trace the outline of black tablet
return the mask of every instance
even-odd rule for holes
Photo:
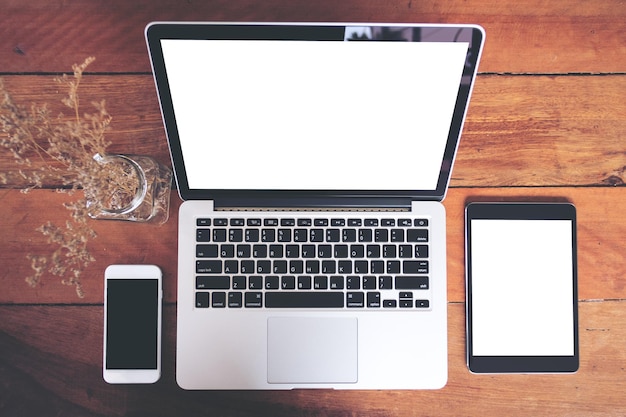
[[[466,206],[466,300],[468,368],[474,373],[561,373],[576,372],[579,365],[577,290],[576,209],[571,203],[471,203]]]

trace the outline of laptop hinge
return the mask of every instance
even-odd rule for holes
[[[272,211],[282,210],[283,211],[409,211],[412,206],[411,200],[406,198],[350,198],[334,197],[332,198],[316,199],[300,198],[270,199],[262,198],[258,199],[236,198],[227,198],[216,200],[212,200],[214,204],[214,210]]]

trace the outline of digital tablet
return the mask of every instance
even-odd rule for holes
[[[579,361],[577,292],[576,209],[571,203],[471,203],[466,206],[466,282],[467,358],[469,370],[474,373],[569,373],[578,371]]]

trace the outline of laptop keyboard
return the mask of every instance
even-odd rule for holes
[[[196,239],[195,296],[197,308],[328,308],[377,309],[388,310],[405,309],[430,310],[429,251],[429,219],[403,216],[358,217],[310,216],[277,218],[255,217],[218,217],[197,219]]]

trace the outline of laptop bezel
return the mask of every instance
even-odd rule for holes
[[[471,94],[484,41],[484,30],[478,25],[468,25],[340,23],[270,23],[182,22],[153,22],[146,27],[145,33],[173,166],[179,194],[182,200],[214,200],[217,205],[228,207],[248,207],[252,206],[275,207],[368,207],[409,208],[412,201],[421,200],[441,201],[445,197]],[[191,189],[186,175],[185,163],[178,133],[161,44],[161,39],[173,39],[284,40],[343,41],[347,26],[395,28],[437,28],[457,35],[461,29],[470,29],[472,33],[465,64],[436,187],[434,190],[267,190],[249,189],[225,190]]]

